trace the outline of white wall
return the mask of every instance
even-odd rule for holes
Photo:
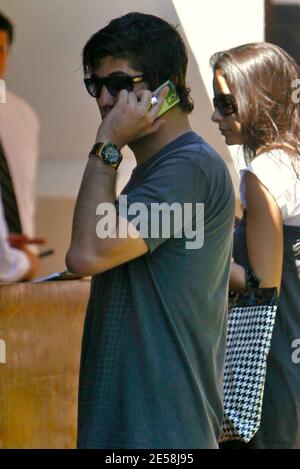
[[[209,59],[213,53],[219,50],[224,50],[245,43],[264,40],[264,29],[265,25],[264,4],[263,0],[215,0],[211,1],[187,0],[172,0],[191,49],[195,57],[199,67],[199,72],[203,80],[209,95],[212,96],[211,77],[211,70],[209,64]]]
[[[212,73],[210,65],[210,58],[215,52],[231,48],[241,44],[260,41],[264,41],[265,23],[264,1],[260,0],[199,0],[173,0],[183,30],[190,49],[190,57],[191,57],[189,73],[191,85],[195,102],[195,109],[192,119],[195,128],[215,147],[228,163],[237,191],[238,185],[238,176],[231,165],[232,159],[236,160],[237,154],[240,153],[239,148],[235,147],[228,148],[224,143],[224,139],[220,134],[215,124],[210,121],[211,109],[211,101],[213,96],[212,79]]]
[[[86,93],[82,83],[81,60],[81,49],[90,35],[103,26],[113,17],[135,10],[158,15],[175,24],[181,23],[190,47],[189,81],[196,106],[192,119],[193,126],[221,152],[225,159],[229,160],[229,151],[215,128],[209,121],[212,109],[210,104],[211,84],[211,73],[208,62],[210,56],[214,51],[250,41],[262,40],[264,27],[264,0],[258,0],[105,0],[1,0],[1,10],[13,20],[16,26],[16,41],[13,47],[7,81],[9,87],[29,101],[39,114],[42,126],[41,139],[41,154],[42,158],[39,175],[39,193],[45,195],[56,195],[74,196],[77,190],[88,150],[93,142],[99,119],[96,106]]]

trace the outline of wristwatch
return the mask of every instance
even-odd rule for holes
[[[100,159],[108,165],[116,169],[117,169],[122,160],[122,156],[119,148],[117,145],[110,143],[105,143],[99,142],[101,143],[97,143],[93,146],[89,156],[94,155],[98,156]]]

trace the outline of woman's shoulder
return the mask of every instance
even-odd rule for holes
[[[291,156],[281,149],[278,149],[263,153],[254,158],[247,166],[240,171],[241,176],[241,180],[243,180],[247,172],[253,173],[267,188],[275,186],[277,188],[276,192],[281,192],[290,186],[290,183],[300,177],[300,156]]]

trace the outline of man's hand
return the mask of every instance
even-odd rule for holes
[[[45,240],[41,238],[30,238],[22,234],[10,233],[8,240],[11,246],[12,247],[21,251],[26,255],[30,263],[30,267],[28,271],[21,280],[29,281],[33,279],[36,273],[38,265],[38,256],[32,251],[28,248],[28,245],[33,244],[44,244]]]
[[[159,101],[153,107],[151,104],[152,93],[147,90],[142,90],[136,93],[123,90],[119,93],[116,104],[102,122],[98,131],[96,141],[99,142],[110,142],[116,144],[121,148],[125,145],[140,138],[156,132],[166,121],[161,118],[156,120],[165,98],[168,92],[168,87],[164,87],[157,99]]]

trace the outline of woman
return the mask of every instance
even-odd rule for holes
[[[300,69],[295,60],[279,47],[268,43],[257,43],[242,46],[216,54],[211,58],[214,74],[214,111],[212,119],[218,126],[228,145],[243,145],[247,168],[241,171],[240,193],[244,211],[244,218],[236,228],[234,240],[234,258],[230,281],[231,290],[240,291],[246,288],[249,269],[261,280],[260,288],[277,287],[280,292],[279,307],[269,356],[261,425],[260,429],[248,446],[252,448],[300,448],[300,365],[295,358],[295,347],[300,336],[300,122],[299,86]]]

